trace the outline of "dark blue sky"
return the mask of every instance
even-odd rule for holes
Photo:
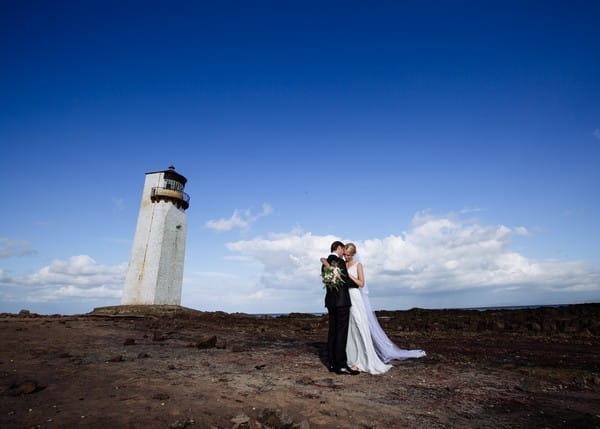
[[[514,238],[511,249],[536,260],[576,260],[597,267],[600,263],[599,197],[600,173],[600,4],[596,2],[379,2],[375,5],[356,2],[100,2],[1,1],[0,6],[0,164],[6,177],[0,188],[10,192],[11,209],[0,215],[0,237],[28,242],[36,255],[0,260],[5,271],[22,274],[74,255],[87,254],[103,265],[127,261],[144,173],[174,165],[188,178],[191,201],[188,271],[228,271],[226,243],[299,227],[318,235],[332,234],[355,240],[381,238],[410,230],[412,216],[424,210],[439,216],[475,210],[482,224],[526,227],[531,235]],[[218,234],[204,227],[208,220],[229,217],[235,209],[259,212],[266,201],[274,212],[237,236],[232,232]],[[350,214],[332,218],[324,208],[345,206],[352,200]],[[342,189],[334,192],[328,185],[333,178]]]

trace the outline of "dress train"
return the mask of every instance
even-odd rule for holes
[[[387,363],[393,360],[402,360],[410,358],[420,358],[426,356],[426,352],[418,349],[414,350],[410,350],[402,349],[395,345],[384,332],[379,323],[374,312],[371,307],[367,288],[363,287],[360,291],[363,306],[368,320],[368,324],[373,344],[377,354],[383,362]],[[351,303],[354,307],[354,302]]]

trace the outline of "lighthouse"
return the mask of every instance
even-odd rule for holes
[[[184,264],[186,233],[187,228],[185,211],[189,206],[189,196],[183,191],[187,180],[171,166],[167,170],[146,173],[140,208],[121,303],[123,305],[180,305]]]

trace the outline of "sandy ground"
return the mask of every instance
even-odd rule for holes
[[[427,358],[394,362],[394,368],[384,375],[341,376],[328,372],[325,366],[327,317],[259,318],[240,314],[208,313],[109,317],[94,315],[70,316],[0,315],[0,378],[1,384],[0,419],[1,428],[176,428],[191,427],[240,428],[391,428],[395,427],[426,428],[600,428],[600,340],[588,331],[572,333],[517,332],[448,328],[456,317],[435,319],[447,321],[433,328],[427,324],[422,330],[403,327],[393,316],[382,318],[385,329],[401,347],[426,349]],[[400,312],[404,325],[413,318],[409,312]],[[592,308],[592,319],[599,309]]]

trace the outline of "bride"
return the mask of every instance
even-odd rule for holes
[[[365,286],[363,265],[356,258],[356,246],[352,243],[347,243],[345,247],[345,257],[348,275],[360,288],[349,288],[351,301],[349,327],[346,349],[348,365],[365,372],[373,374],[382,374],[392,367],[386,363],[395,360],[424,357],[426,353],[421,350],[405,350],[398,347],[389,339],[379,324],[370,304],[368,296],[368,290]],[[328,266],[327,261],[322,257],[321,262]]]

